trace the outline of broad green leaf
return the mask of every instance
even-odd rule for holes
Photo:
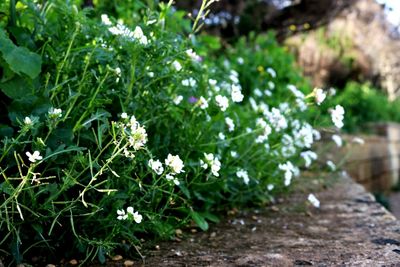
[[[207,222],[204,218],[203,216],[202,216],[198,213],[194,211],[191,211],[190,214],[195,223],[204,231],[208,230],[209,226]]]
[[[30,51],[24,47],[19,47],[14,44],[7,36],[4,30],[0,28],[0,50],[3,58],[14,72],[19,74],[23,73],[33,79],[38,76],[41,70],[41,65],[42,61],[40,55]]]
[[[33,91],[31,83],[30,83],[21,77],[18,77],[3,83],[0,83],[0,88],[3,93],[10,98],[14,100],[16,100],[24,98],[30,95],[32,95],[32,91]]]

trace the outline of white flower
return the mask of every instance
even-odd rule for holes
[[[115,71],[114,69],[116,76],[117,74],[116,82],[118,83],[121,77],[121,71],[122,73],[121,68],[117,67],[116,69],[115,67]]]
[[[272,130],[272,129],[262,118],[258,118],[256,122],[256,125],[261,128],[263,129],[263,133],[256,138],[255,142],[258,143],[262,143],[267,140],[269,135],[271,134]]]
[[[309,194],[308,196],[308,200],[314,207],[319,208],[320,208],[320,201],[316,198],[314,194]]]
[[[127,208],[127,213],[131,215],[136,223],[141,223],[143,216],[142,218],[142,214],[141,216],[137,211],[135,213],[133,207],[132,208],[131,206]]]
[[[120,113],[122,114],[120,115],[122,119],[127,119],[128,117],[128,116],[126,112],[122,112],[124,113]]]
[[[179,185],[180,183],[178,179],[171,174],[167,174],[166,177],[166,178],[168,181],[172,181],[175,185]]]
[[[304,99],[305,97],[303,93],[294,86],[294,85],[291,84],[286,87],[294,94],[296,98]]]
[[[185,51],[187,52],[186,53],[192,60],[197,61],[201,61],[201,57],[196,54],[193,50],[194,49],[189,49]]]
[[[231,157],[236,158],[238,157],[238,153],[236,151],[232,151],[230,152],[231,156]]]
[[[317,154],[314,152],[309,150],[307,151],[301,152],[300,155],[305,161],[305,167],[307,168],[311,165],[312,161],[317,159]]]
[[[35,162],[43,159],[43,157],[41,156],[39,151],[34,151],[32,155],[30,152],[26,152],[26,155],[28,156],[29,162],[30,160],[33,164]]]
[[[112,25],[112,23],[109,18],[107,14],[102,14],[101,17],[102,23],[108,26]]]
[[[191,77],[188,79],[182,80],[181,84],[184,86],[189,86],[193,87],[197,85],[197,81]]]
[[[133,207],[129,206],[127,209],[127,213],[133,215],[134,211]]]
[[[221,140],[225,140],[226,136],[221,132],[218,134],[218,138]]]
[[[135,151],[141,149],[147,142],[147,133],[144,127],[142,127],[136,119],[134,115],[132,115],[128,123],[124,124],[124,127],[128,135],[128,139],[129,147],[133,148]]]
[[[208,80],[208,81],[211,86],[215,86],[217,84],[217,80],[211,79]]]
[[[272,184],[268,184],[267,187],[268,190],[270,191],[274,189],[274,185]]]
[[[123,210],[117,210],[117,215],[118,215],[117,219],[120,220],[126,220],[128,217],[128,215],[124,213],[126,212],[122,209]]]
[[[32,125],[33,123],[31,119],[29,118],[31,117],[25,117],[23,122],[24,122],[25,125]]]
[[[317,88],[316,87],[313,91],[313,95],[315,96],[315,100],[317,104],[318,105],[319,105],[325,100],[326,96],[326,94],[323,89]]]
[[[331,111],[331,117],[332,121],[337,128],[341,128],[345,125],[343,124],[344,114],[345,112],[343,107],[340,105],[336,105],[336,107],[332,110]]]
[[[176,96],[173,100],[173,101],[175,105],[179,105],[183,99],[183,96],[181,95]]]
[[[314,139],[316,140],[320,140],[321,139],[321,135],[319,131],[314,129],[312,131]]]
[[[131,147],[135,149],[133,150],[138,150],[142,148],[147,142],[147,133],[145,129],[143,127],[139,126],[140,127],[135,128],[135,130],[131,130],[131,132],[128,140],[130,148]]]
[[[201,159],[200,160],[200,165],[203,169],[207,169],[208,168],[208,164]]]
[[[230,132],[234,131],[235,127],[234,121],[230,118],[228,117],[225,118],[225,123],[226,123],[228,127],[228,131]]]
[[[336,135],[332,135],[332,137],[331,137],[334,142],[335,142],[338,147],[341,147],[343,145],[343,141],[341,137],[340,136],[335,134]]]
[[[311,125],[305,122],[301,127],[299,130],[294,129],[293,131],[293,135],[295,138],[295,145],[301,148],[307,147],[305,148],[310,148],[314,141],[313,129]]]
[[[212,153],[206,154],[208,153],[204,153],[205,161],[201,160],[200,161],[202,168],[207,169],[209,165],[211,167],[211,171],[214,176],[218,177],[219,175],[219,171],[221,168],[221,163],[217,157],[215,157]]]
[[[274,130],[278,132],[282,130],[283,129],[285,129],[289,126],[285,117],[281,112],[280,110],[276,108],[272,108],[271,111],[266,111],[264,112],[266,117],[267,117],[267,121],[269,121],[274,129]]]
[[[140,44],[145,45],[149,44],[148,43],[148,40],[146,36],[144,34],[140,26],[136,26],[134,31],[133,32],[133,37],[138,40]]]
[[[364,139],[363,139],[359,137],[354,137],[352,140],[352,142],[362,145],[364,145],[365,142]]]
[[[133,213],[133,218],[135,222],[139,224],[139,222],[140,224],[143,218],[141,214],[140,215],[137,211]]]
[[[332,170],[330,171],[335,171],[336,170],[336,166],[332,161],[329,160],[326,162],[327,166]]]
[[[272,92],[270,90],[266,89],[265,91],[264,89],[264,94],[267,96],[272,96]]]
[[[215,98],[217,104],[223,112],[227,109],[229,105],[229,101],[227,97],[219,95],[218,94]]]
[[[141,223],[142,219],[143,219],[142,215],[141,215],[136,211],[135,213],[133,207],[129,206],[127,209],[127,211],[126,213],[123,209],[121,210],[117,210],[117,219],[120,220],[125,220],[129,218],[131,216],[130,218],[134,218],[132,219],[137,223]]]
[[[329,93],[331,97],[332,96],[336,95],[336,89],[332,87],[329,89]]]
[[[240,58],[237,58],[237,61],[239,65],[243,65],[244,63],[244,59],[242,57],[238,57]]]
[[[268,82],[268,86],[271,90],[275,89],[275,84],[271,81]]]
[[[165,158],[165,164],[171,168],[173,174],[178,174],[182,172],[184,172],[183,169],[184,165],[182,160],[180,159],[179,155],[176,155],[174,156],[170,154],[169,153],[166,160]]]
[[[235,70],[231,70],[230,72],[230,76],[229,77],[232,82],[236,84],[240,83],[239,82],[239,75]]]
[[[298,98],[295,100],[298,107],[299,107],[300,111],[303,111],[307,110],[308,107],[304,100],[302,98]]]
[[[199,102],[201,110],[202,109],[207,109],[209,105],[208,106],[208,101],[202,96],[200,97],[198,102]]]
[[[212,162],[211,167],[211,171],[213,175],[217,177],[219,176],[219,172],[221,168],[221,163],[218,158],[214,158],[214,160]]]
[[[240,169],[236,172],[236,176],[239,178],[242,178],[244,183],[245,183],[247,186],[250,180],[248,174],[248,172],[242,169]]]
[[[279,164],[279,169],[285,172],[284,177],[284,184],[285,186],[289,186],[293,177],[299,175],[299,170],[289,161],[288,161],[284,164]]]
[[[232,89],[231,96],[233,102],[238,102],[238,103],[243,101],[244,96],[241,92],[241,88],[240,85],[232,85]]]
[[[258,106],[254,98],[250,97],[249,99],[250,105],[254,111],[258,111]]]
[[[161,162],[158,160],[154,161],[153,159],[150,159],[148,163],[148,165],[155,173],[159,175],[163,173],[164,169]]]
[[[54,119],[56,118],[60,118],[62,115],[62,110],[58,108],[55,108],[51,107],[48,111],[48,113],[49,117]]]
[[[277,75],[275,70],[271,68],[267,68],[266,70],[267,74],[268,72],[274,79]]]
[[[263,95],[261,90],[259,88],[255,88],[257,89],[253,89],[255,90],[253,91],[255,95],[261,97]]]
[[[178,61],[174,60],[176,61],[172,62],[173,67],[178,71],[180,71],[182,68],[182,66]]]

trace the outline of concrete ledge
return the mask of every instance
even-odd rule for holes
[[[390,213],[375,201],[374,197],[361,186],[347,177],[341,177],[336,179],[335,183],[326,189],[315,193],[315,187],[322,187],[308,181],[299,181],[300,193],[293,194],[275,206],[246,212],[239,212],[233,217],[229,217],[219,224],[212,226],[208,232],[204,232],[192,234],[189,228],[181,242],[169,242],[160,244],[157,250],[148,251],[144,266],[400,266],[400,222]],[[310,189],[321,200],[321,208],[317,209],[304,203]],[[313,184],[312,188],[305,189],[303,186]]]

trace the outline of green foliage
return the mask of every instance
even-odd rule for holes
[[[0,88],[5,100],[0,119],[1,154],[0,159],[0,191],[3,200],[0,205],[0,253],[19,264],[31,255],[48,255],[55,258],[81,255],[85,262],[97,258],[102,262],[117,249],[127,254],[135,253],[142,238],[171,238],[176,227],[184,227],[193,221],[205,231],[209,222],[218,222],[217,213],[225,208],[249,204],[262,204],[272,200],[275,194],[286,191],[305,160],[300,153],[310,149],[317,133],[306,120],[310,116],[314,100],[307,83],[293,66],[293,59],[274,39],[273,34],[257,36],[252,35],[223,50],[218,38],[204,35],[187,37],[191,27],[181,11],[174,11],[170,5],[148,1],[129,1],[117,6],[114,1],[103,1],[93,10],[81,10],[70,1],[52,0],[39,5],[32,1],[20,2],[15,14],[2,9],[4,29],[0,31],[1,55]],[[73,244],[66,249],[59,249],[66,244]],[[104,12],[115,16],[101,16]]]
[[[392,102],[388,100],[387,96],[377,89],[368,84],[361,84],[354,82],[349,82],[343,90],[339,91],[337,96],[330,101],[330,105],[340,104],[346,109],[346,115],[344,121],[344,130],[351,132],[364,132],[367,124],[373,122],[383,122],[387,121],[400,122],[400,101],[398,100]]]

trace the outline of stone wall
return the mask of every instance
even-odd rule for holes
[[[359,136],[366,142],[362,145],[354,142],[355,136],[349,135],[343,135],[346,144],[341,148],[337,148],[332,142],[328,142],[332,134],[325,134],[323,145],[318,149],[327,149],[328,151],[325,156],[324,160],[331,160],[337,163],[343,161],[345,162],[343,168],[358,182],[365,186],[368,191],[375,192],[387,192],[399,183],[400,164],[399,160],[400,154],[400,124],[389,123],[375,124],[369,126],[369,129],[372,134]]]

